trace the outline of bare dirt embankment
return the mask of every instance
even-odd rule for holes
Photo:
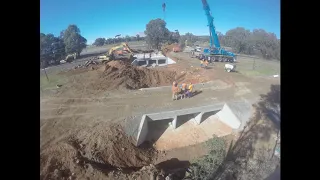
[[[104,71],[97,82],[93,84],[94,88],[101,89],[115,89],[119,88],[134,89],[144,88],[171,84],[176,78],[176,74],[174,71],[170,71],[154,69],[150,69],[142,67],[137,67],[124,63],[120,61],[113,61],[104,66]]]
[[[63,140],[54,145],[43,149],[40,154],[40,179],[79,179],[89,177],[93,175],[98,179],[102,177],[106,177],[108,176],[115,177],[119,171],[124,177],[126,173],[131,173],[140,169],[144,166],[146,166],[152,163],[158,152],[151,148],[138,148],[133,145],[130,140],[123,131],[120,125],[107,126],[105,125],[100,125],[93,128],[84,129],[75,134],[70,137]]]
[[[175,71],[164,69],[152,69],[150,68],[133,66],[127,63],[120,61],[111,61],[109,63],[92,67],[87,69],[78,69],[72,70],[65,72],[60,73],[61,75],[72,76],[72,80],[69,81],[66,85],[65,91],[72,89],[76,91],[84,91],[82,90],[98,92],[109,90],[134,90],[142,88],[154,87],[161,86],[171,85],[173,81],[180,81],[184,79],[185,74],[181,73],[177,74]],[[80,92],[76,92],[79,94]]]
[[[85,117],[78,118],[77,123],[71,129],[67,130],[69,126],[64,123],[60,118],[61,114],[58,109],[54,108],[52,104],[48,103],[48,107],[43,108],[48,116],[40,121],[47,126],[51,124],[62,131],[55,130],[47,127],[43,130],[41,140],[45,143],[40,147],[41,151],[40,156],[40,179],[83,179],[87,178],[94,179],[112,179],[119,178],[130,179],[145,178],[149,179],[150,173],[157,172],[156,174],[161,175],[160,170],[152,165],[158,156],[158,152],[152,148],[138,148],[133,145],[130,138],[125,135],[121,125],[111,125],[108,123],[100,122],[92,126],[79,126]],[[156,86],[171,85],[174,80],[183,78],[183,76],[178,77],[175,72],[164,69],[152,69],[132,66],[121,61],[112,61],[106,64],[92,66],[89,68],[75,69],[59,74],[70,77],[68,82],[59,89],[55,97],[69,97],[65,100],[57,98],[52,99],[53,105],[65,101],[64,106],[79,104],[74,102],[70,97],[79,98],[93,94],[100,97],[98,93],[115,90],[130,90]],[[62,107],[65,113],[73,111],[79,107],[69,108]],[[81,112],[89,112],[90,108],[96,112],[98,107],[89,107],[86,110],[82,109]],[[50,140],[63,136],[60,140]],[[53,110],[48,113],[48,108]],[[50,114],[50,120],[47,119]]]
[[[132,145],[130,140],[124,133],[120,125],[114,125],[110,126],[110,122],[120,123],[121,119],[132,115],[133,112],[141,112],[148,108],[157,108],[161,106],[179,108],[189,100],[172,102],[170,91],[166,94],[146,94],[116,93],[112,94],[112,91],[117,90],[137,89],[147,87],[170,85],[175,80],[181,83],[182,79],[193,83],[217,79],[235,84],[249,82],[248,88],[256,93],[263,93],[260,89],[269,86],[264,79],[255,84],[256,82],[238,73],[226,74],[221,67],[205,69],[199,68],[198,60],[180,57],[175,65],[161,69],[152,69],[132,66],[118,61],[113,61],[103,65],[96,65],[89,68],[72,70],[60,73],[68,77],[68,82],[56,90],[58,92],[50,97],[42,98],[40,134],[41,132],[40,179],[149,179],[152,174],[162,175],[161,168],[155,168],[152,164],[163,155],[151,148],[145,148],[139,149]],[[226,96],[234,96],[228,91],[211,91],[207,90],[190,101],[203,101],[214,96],[222,99]],[[187,157],[187,153],[180,150],[177,154]],[[199,154],[199,150],[195,148],[192,154]],[[171,157],[179,157],[175,155]]]

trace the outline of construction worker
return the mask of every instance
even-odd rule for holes
[[[185,96],[187,92],[187,84],[186,83],[182,83],[181,88],[181,92],[182,90],[181,94],[182,92],[181,99],[185,98]]]
[[[177,84],[175,80],[172,85],[173,86],[175,86]]]
[[[175,82],[173,82],[172,91],[172,99],[174,100],[178,100],[178,95],[179,91],[178,84]]]
[[[187,96],[188,98],[192,97],[193,89],[193,84],[190,82],[187,93]]]
[[[206,68],[207,68],[209,63],[208,60],[206,60],[204,61],[205,67]]]

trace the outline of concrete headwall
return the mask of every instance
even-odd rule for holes
[[[236,129],[240,127],[241,123],[237,117],[232,111],[228,105],[226,104],[225,104],[221,111],[220,110],[217,114],[220,120],[229,126],[234,129]]]
[[[237,119],[240,123],[240,126],[237,128],[233,128],[237,131],[241,131],[249,120],[253,113],[253,108],[251,103],[246,100],[241,100],[243,101],[238,101],[228,102],[227,104],[230,109],[231,109],[232,113],[233,114],[235,115]]]
[[[144,142],[148,134],[149,129],[148,128],[148,122],[153,121],[158,121],[168,119],[173,119],[171,124],[173,129],[177,129],[177,121],[180,121],[179,117],[190,114],[194,115],[193,121],[194,120],[196,124],[201,124],[203,120],[203,115],[207,113],[216,113],[219,120],[230,127],[235,130],[241,130],[244,125],[249,119],[251,115],[252,111],[251,106],[248,102],[230,102],[226,103],[218,103],[213,105],[196,107],[175,110],[149,114],[144,114],[141,118],[136,133],[132,133],[135,137],[135,145],[138,146]],[[136,120],[135,123],[139,123]]]
[[[135,142],[139,145],[143,143],[143,142],[146,138],[148,131],[148,120],[150,120],[150,119],[147,115],[143,115],[139,126],[137,138],[137,142]]]
[[[148,133],[148,121],[157,121],[167,119],[172,119],[172,127],[175,129],[177,126],[177,121],[180,119],[177,117],[189,114],[194,114],[195,116],[194,121],[198,124],[200,124],[202,120],[202,115],[207,112],[214,112],[219,110],[222,109],[224,103],[219,103],[213,105],[197,107],[181,109],[172,111],[167,111],[158,113],[146,114],[142,116],[138,130],[138,132],[136,138],[136,145],[138,146],[144,142]]]

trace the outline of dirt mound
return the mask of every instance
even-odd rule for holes
[[[130,89],[136,89],[152,87],[159,86],[170,85],[176,78],[176,73],[172,71],[155,69],[150,69],[143,67],[138,67],[127,64],[120,61],[112,61],[105,65],[104,71],[101,75],[99,79],[95,82],[93,82],[92,87],[99,90],[123,89],[121,88]]]
[[[53,148],[49,148],[44,150],[40,155],[40,179],[58,179],[62,177],[67,177],[72,176],[72,173],[75,172],[75,168],[77,167],[75,160],[77,154],[77,150],[69,144],[62,142]]]
[[[123,173],[131,173],[137,171],[143,167],[153,163],[154,157],[156,157],[157,152],[152,149],[140,149],[134,146],[129,138],[125,134],[119,125],[108,126],[99,124],[95,127],[81,130],[81,131],[68,139],[60,142],[41,151],[40,156],[40,179],[50,179],[75,178],[77,179],[92,176],[92,174],[98,175],[102,177],[120,170]]]
[[[106,64],[112,67],[119,68],[120,68],[126,65],[127,64],[128,66],[128,63],[127,63],[123,61],[111,61]]]

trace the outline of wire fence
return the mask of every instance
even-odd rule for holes
[[[257,56],[239,55],[237,59],[236,67],[237,71],[242,72],[246,74],[255,75],[265,75],[269,76],[273,75],[280,74],[280,61],[274,60],[269,60],[261,59],[263,58]]]

